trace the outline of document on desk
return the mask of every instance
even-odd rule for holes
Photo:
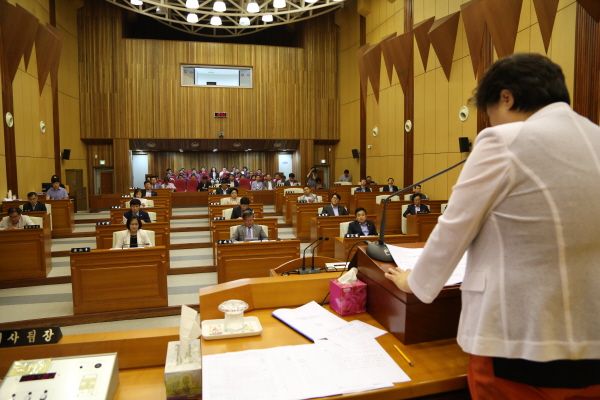
[[[413,269],[423,251],[423,248],[407,248],[388,244],[387,246],[397,266],[401,269],[405,271],[409,269]],[[454,271],[446,283],[446,286],[453,285],[460,283],[463,281],[465,273],[467,261],[467,256],[468,252],[465,252]]]
[[[391,387],[394,382],[405,382],[411,380],[375,340],[371,340],[351,348],[344,348],[330,341],[319,340],[315,344],[279,347],[270,349],[245,351],[213,355],[203,357],[203,400],[288,400],[300,400]]]
[[[329,330],[326,334],[327,339],[343,347],[354,347],[362,345],[363,342],[369,341],[382,335],[388,332],[358,320],[353,320],[343,326]]]
[[[313,301],[295,309],[279,309],[273,312],[272,315],[312,341],[326,338],[327,332],[331,330],[348,324],[348,322],[328,311],[314,301]]]

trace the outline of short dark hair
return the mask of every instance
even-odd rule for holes
[[[137,205],[141,205],[141,201],[139,199],[135,198],[133,198],[130,202],[130,206]]]
[[[231,188],[230,193],[237,192],[235,193],[239,193],[239,190],[238,189],[234,187],[235,188]]]
[[[413,202],[414,204],[414,200],[417,196],[418,197],[422,200],[422,195],[419,193],[415,193],[417,194],[413,194],[411,199]]]
[[[570,103],[570,98],[561,67],[542,55],[530,53],[516,53],[501,59],[492,64],[483,77],[474,91],[474,97],[469,101],[475,104],[479,110],[486,111],[488,106],[499,103],[501,91],[505,89],[511,92],[514,98],[514,103],[510,110],[522,112],[531,112],[553,103],[560,102]]]
[[[349,173],[349,170],[346,169],[345,171],[344,169],[344,173]]]
[[[30,192],[27,194],[27,198],[29,198],[33,196],[36,196],[37,198],[37,193],[35,192]]]
[[[364,207],[360,207],[355,210],[355,215],[359,214],[358,213],[358,212],[363,211],[365,212],[365,216],[366,215],[368,214],[365,208]]]
[[[242,197],[240,200],[240,204],[244,204],[249,205],[250,203],[250,199],[247,197]]]
[[[362,182],[362,180],[365,180],[366,182],[366,178],[362,178],[361,177],[360,182]]]
[[[367,176],[366,179],[371,178],[373,178],[371,176]]]
[[[294,173],[290,173],[289,176],[291,178],[295,178],[295,174]]]
[[[19,215],[23,214],[22,213],[22,211],[20,207],[12,207],[8,209],[7,214],[9,215],[16,212]]]
[[[254,215],[253,211],[247,210],[243,212],[242,216],[243,220],[244,220],[249,217],[254,217]]]
[[[333,193],[331,197],[333,198],[334,196],[338,198],[338,200],[341,200],[341,195],[337,193]]]
[[[54,177],[51,179],[51,183],[53,184],[56,183],[60,183],[60,179],[58,177]]]
[[[133,215],[127,219],[126,224],[127,230],[130,230],[130,225],[133,220],[137,220],[139,224],[139,229],[141,229],[143,224],[143,220],[138,216]]]
[[[227,179],[222,179],[221,182],[221,184],[229,184],[229,183]]]
[[[421,188],[423,187],[419,184],[417,185],[415,185],[414,188],[418,188],[416,187]]]
[[[147,180],[144,182],[144,186],[147,184],[151,184],[151,182]]]
[[[394,178],[390,178],[392,177],[388,178],[388,182],[390,179],[394,181]]]
[[[303,187],[304,189],[307,188],[311,189],[312,188],[308,185],[306,185]]]
[[[138,193],[142,193],[143,196],[143,190],[139,188],[136,188],[133,193],[133,197],[135,198],[137,193],[140,192]]]

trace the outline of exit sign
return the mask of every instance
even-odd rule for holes
[[[226,118],[227,116],[227,112],[215,112],[214,115],[214,117],[221,118]]]

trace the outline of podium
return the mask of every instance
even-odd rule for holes
[[[71,253],[70,258],[74,314],[80,314],[168,306],[167,276],[166,265],[166,250],[164,246],[127,249],[121,250],[93,250],[87,253]]]
[[[298,258],[300,251],[300,240],[279,240],[281,241],[245,242],[241,242],[230,244],[216,244],[218,284],[245,278],[260,277],[266,277],[270,276],[270,270],[279,266],[283,263]]]
[[[441,213],[430,213],[428,214],[423,214],[407,215],[407,235],[411,235],[415,234],[419,235],[421,242],[426,242],[430,235],[433,230],[437,224],[438,219],[441,215]]]
[[[270,276],[282,276],[281,274],[284,272],[291,271],[302,267],[303,263],[303,257],[301,257],[296,259],[289,261],[283,264],[276,268],[270,270]],[[327,257],[314,256],[314,262],[315,268],[325,268],[327,263],[338,263],[343,264],[344,262],[338,259]],[[318,274],[326,274],[331,275],[331,279],[336,279],[339,275],[341,270],[346,267],[341,267],[339,271],[323,272]],[[311,268],[313,263],[313,257],[308,253],[305,262],[305,268]],[[310,274],[305,274],[302,276],[306,276]]]
[[[358,241],[366,240],[375,242],[379,240],[379,236],[369,236],[367,237],[350,238],[342,237],[338,237],[334,238],[335,250],[335,257],[341,260],[352,259],[352,258],[356,252],[356,247],[352,250],[352,254],[348,256],[350,250]],[[419,235],[413,234],[415,235],[385,235],[385,243],[394,245],[405,243],[413,243],[420,242]]]
[[[445,287],[431,304],[422,303],[414,294],[401,291],[393,282],[384,277],[384,273],[390,268],[396,268],[395,264],[376,261],[366,255],[366,246],[360,245],[350,265],[358,265],[358,278],[367,284],[367,312],[372,316],[405,345],[414,344],[452,338],[456,338],[461,306],[461,300],[460,285],[456,285]],[[416,248],[423,247],[424,243],[403,244],[402,247]]]

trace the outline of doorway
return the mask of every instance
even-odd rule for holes
[[[278,154],[278,171],[284,174],[284,178],[285,177],[289,176],[290,173],[292,173],[292,154]]]
[[[114,171],[113,167],[94,167],[94,195],[107,194],[114,194]]]
[[[146,179],[146,175],[148,174],[148,154],[133,154],[132,157],[133,186],[134,187],[138,187],[142,188]]]
[[[65,169],[66,177],[66,183],[68,184],[70,193],[68,194],[75,196],[75,206],[77,211],[82,211],[88,209],[87,202],[87,188],[83,184],[83,169]]]

